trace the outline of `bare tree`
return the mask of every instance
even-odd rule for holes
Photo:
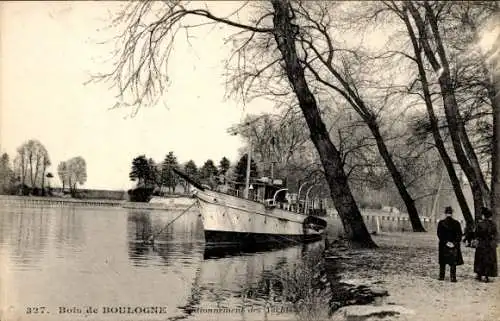
[[[436,148],[443,161],[468,226],[472,226],[473,218],[463,194],[461,185],[454,167],[454,161],[447,150],[446,137],[450,137],[452,142],[451,146],[458,161],[470,181],[472,175],[479,177],[472,186],[474,194],[474,203],[476,210],[488,200],[487,188],[482,171],[482,164],[487,163],[490,151],[488,140],[490,128],[490,109],[492,104],[488,101],[492,91],[482,55],[473,45],[478,33],[476,29],[498,9],[498,4],[483,1],[471,2],[440,2],[432,1],[416,2],[385,1],[373,3],[369,6],[358,6],[356,15],[352,19],[358,21],[358,26],[368,22],[373,26],[384,28],[391,27],[391,36],[377,59],[381,59],[388,67],[390,62],[397,61],[409,75],[403,81],[408,81],[409,85],[394,86],[402,100],[407,100],[411,94],[419,98],[411,105],[418,105],[422,100],[427,111],[428,120],[419,124],[419,132],[432,134]],[[444,80],[436,76],[443,76],[441,65],[446,65],[448,70]],[[452,130],[447,122],[454,117],[456,128]],[[443,107],[445,114],[442,120],[437,107]],[[447,95],[443,95],[444,89],[449,88]],[[458,130],[461,125],[462,133]]]
[[[126,99],[128,95],[132,94],[131,104],[137,106],[146,98],[156,98],[163,90],[166,77],[162,70],[167,62],[169,54],[174,44],[175,36],[179,30],[188,30],[200,25],[199,21],[189,22],[191,17],[203,18],[210,23],[220,23],[229,28],[236,28],[237,32],[232,38],[235,42],[244,39],[240,47],[235,49],[235,55],[241,59],[242,48],[252,47],[255,53],[260,53],[259,61],[265,61],[265,66],[250,79],[265,81],[268,79],[266,71],[278,70],[282,80],[285,77],[294,94],[310,132],[311,139],[317,149],[331,193],[332,198],[343,223],[346,234],[353,243],[361,246],[370,247],[376,246],[367,230],[351,192],[338,150],[331,140],[323,120],[314,95],[306,79],[303,58],[299,57],[296,42],[299,33],[298,26],[294,24],[295,15],[288,0],[274,0],[269,3],[246,2],[241,5],[237,13],[253,5],[253,12],[257,17],[249,18],[245,21],[235,19],[235,14],[224,17],[216,15],[207,8],[193,7],[180,1],[154,2],[132,2],[118,17],[114,23],[124,27],[123,32],[119,38],[121,40],[115,68],[110,73],[102,75],[104,79],[112,80],[118,88],[121,98]],[[244,66],[238,70],[245,70]]]
[[[500,145],[500,108],[496,107],[494,110],[494,118],[493,122],[494,126],[493,150],[492,171],[492,179],[491,183],[492,187],[492,191],[491,206],[496,217],[497,229],[500,229]],[[500,66],[500,62],[497,61],[496,66],[497,64],[496,70],[493,74],[493,83],[497,91],[500,92],[500,71],[498,66]],[[496,101],[496,106],[500,106],[500,96],[498,95],[495,97]]]
[[[473,218],[462,190],[461,184],[454,167],[453,162],[447,151],[440,129],[439,120],[435,112],[433,99],[431,91],[432,84],[429,82],[425,64],[423,59],[423,49],[419,42],[418,36],[415,32],[409,12],[404,8],[402,4],[392,1],[388,1],[383,4],[390,10],[404,23],[413,51],[413,55],[402,51],[398,53],[408,59],[417,67],[418,73],[415,80],[411,82],[411,86],[406,93],[411,94],[415,88],[417,82],[420,82],[419,93],[418,97],[424,101],[428,117],[428,126],[433,136],[436,148],[440,156],[447,171],[461,210],[469,228],[473,227]]]
[[[300,155],[309,139],[307,132],[307,128],[302,116],[301,111],[293,108],[284,109],[280,114],[266,114],[257,116],[249,115],[237,126],[237,130],[252,147],[252,154],[263,174],[271,176],[275,176],[284,178],[288,180],[289,174],[296,175],[286,171],[290,164]]]
[[[67,167],[67,174],[70,191],[73,196],[76,194],[77,188],[76,189],[77,184],[82,185],[86,182],[87,178],[86,163],[84,159],[80,156],[72,158],[65,162]]]
[[[37,140],[31,139],[21,145],[17,150],[18,153],[17,158],[18,169],[21,179],[21,184],[24,185],[26,181],[26,178],[29,178],[29,183],[32,189],[38,187],[43,188],[44,180],[48,166],[50,166],[50,159],[46,148]]]
[[[3,153],[0,157],[0,193],[11,193],[15,190],[13,190],[14,182],[15,179],[14,172],[10,163],[10,159],[8,154],[7,153]]]
[[[274,11],[273,22],[275,29],[273,33],[278,48],[282,55],[287,77],[294,91],[310,131],[312,140],[319,154],[336,208],[341,216],[347,234],[354,240],[367,246],[373,246],[367,230],[348,184],[347,176],[344,171],[341,156],[338,150],[331,140],[327,129],[323,121],[315,98],[306,80],[305,69],[298,54],[296,39],[299,33],[299,27],[293,23],[295,15],[289,1],[274,0],[272,3]]]
[[[379,98],[370,93],[369,77],[364,76],[371,73],[361,67],[367,65],[361,50],[345,48],[336,44],[334,34],[338,29],[333,24],[334,19],[330,2],[314,3],[299,1],[294,10],[298,17],[299,24],[301,25],[300,42],[304,57],[303,63],[318,82],[344,99],[356,112],[369,129],[375,140],[377,148],[395,184],[400,195],[406,206],[410,221],[415,232],[421,232],[425,230],[420,220],[415,204],[404,183],[403,176],[394,161],[385,140],[384,134],[380,126],[382,113],[387,104],[388,97],[378,94]]]
[[[482,36],[481,31],[484,25],[493,24],[500,18],[500,3],[493,1],[473,1],[451,5],[447,7],[450,20],[455,21],[450,26],[444,25],[441,27],[448,33],[452,33],[452,36],[446,38],[447,44],[452,51],[456,53],[453,58],[458,60],[456,69],[463,72],[459,74],[461,79],[456,79],[458,87],[463,87],[469,90],[468,95],[470,99],[476,100],[482,104],[485,103],[484,97],[488,100],[487,104],[493,109],[498,108],[498,101],[495,99],[498,94],[498,90],[495,86],[494,79],[494,65],[490,64],[491,55],[479,45]],[[495,32],[488,29],[487,32]],[[457,30],[454,34],[451,32]]]
[[[64,191],[65,187],[68,183],[69,179],[68,174],[68,169],[67,164],[65,161],[61,161],[58,165],[57,170],[58,176],[62,184],[62,191]]]
[[[496,2],[497,7],[496,14],[492,20],[487,25],[483,27],[483,36],[492,35],[494,40],[491,45],[485,45],[479,46],[482,50],[484,60],[484,64],[488,72],[488,82],[492,88],[489,93],[496,93],[491,97],[493,110],[492,161],[491,198],[491,207],[496,218],[497,224],[497,229],[500,229],[500,95],[498,94],[500,91],[500,29],[497,22],[499,17],[498,6]],[[480,36],[477,36],[480,43]]]
[[[17,148],[17,155],[14,161],[16,174],[20,177],[20,180],[21,186],[25,186],[27,171],[28,171],[27,164],[27,160],[26,156],[28,151],[24,148],[24,144]]]
[[[449,59],[440,30],[438,14],[446,4],[438,2],[434,3],[424,1],[423,3],[407,2],[403,3],[405,10],[409,11],[418,32],[418,37],[427,61],[429,62],[437,77],[443,101],[446,118],[454,151],[458,161],[469,181],[473,192],[474,206],[477,214],[480,207],[490,203],[489,191],[476,154],[473,148],[465,127],[464,121],[458,107],[457,99],[453,85],[452,72],[450,65]]]
[[[51,164],[49,157],[48,159],[48,154],[47,152],[46,157],[43,158],[41,162],[42,163],[41,180],[42,195],[45,196],[45,180],[47,173],[47,169]]]

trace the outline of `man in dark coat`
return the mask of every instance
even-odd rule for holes
[[[439,240],[439,266],[440,264],[439,280],[444,280],[446,265],[450,265],[450,278],[451,282],[457,282],[456,275],[456,266],[463,265],[464,263],[460,247],[462,235],[462,231],[460,223],[451,216],[453,212],[452,207],[449,206],[445,208],[445,218],[439,221],[437,229],[437,233]]]
[[[498,276],[497,254],[496,251],[498,234],[496,225],[492,218],[492,212],[487,208],[483,207],[481,210],[482,220],[478,222],[476,230],[476,236],[478,243],[477,243],[474,261],[474,271],[477,275],[476,278],[480,281],[483,276],[485,278],[485,282],[489,282],[489,277],[494,277]]]

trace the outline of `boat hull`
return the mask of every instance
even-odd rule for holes
[[[212,247],[239,246],[246,247],[244,246],[254,247],[252,246],[275,245],[288,244],[305,243],[314,242],[322,239],[322,234],[304,234],[300,235],[292,234],[291,235],[285,234],[275,234],[253,233],[235,232],[227,231],[205,230],[204,234],[207,245]]]
[[[196,195],[199,205],[204,228],[205,240],[208,246],[249,246],[267,244],[267,245],[289,243],[304,243],[320,240],[323,232],[308,228],[305,224],[310,216],[304,215],[281,209],[267,207],[263,204],[212,191],[197,191]]]

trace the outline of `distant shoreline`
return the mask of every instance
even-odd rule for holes
[[[8,204],[29,206],[52,207],[65,207],[69,206],[92,207],[118,207],[130,209],[159,210],[170,210],[187,208],[190,205],[171,203],[173,204],[158,204],[148,203],[130,202],[126,200],[93,199],[81,199],[57,197],[20,196],[10,195],[0,195],[0,204]],[[172,197],[172,199],[179,198],[178,196],[176,197]]]

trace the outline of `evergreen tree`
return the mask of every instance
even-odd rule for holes
[[[208,183],[213,177],[217,175],[218,171],[218,170],[214,163],[211,159],[208,159],[204,164],[200,170],[200,179],[203,181]]]
[[[148,158],[148,169],[145,184],[148,187],[152,187],[157,186],[161,188],[162,184],[161,183],[161,172],[158,165],[156,163],[152,158]]]
[[[194,161],[193,160],[189,160],[184,166],[184,172],[189,176],[195,179],[198,179],[199,173],[198,169]]]
[[[199,178],[199,171],[197,167],[197,166],[193,160],[190,160],[184,164],[183,169],[184,173],[195,180],[198,180]],[[188,191],[189,183],[186,181],[182,180],[184,183],[184,189],[187,194]]]
[[[220,162],[219,165],[219,174],[220,174],[225,176],[227,173],[230,167],[230,161],[225,157],[223,157]]]
[[[173,172],[173,168],[180,168],[176,157],[171,150],[166,156],[162,164],[161,181],[163,185],[168,187],[171,192],[175,193],[175,189],[178,183],[179,183],[179,179],[178,175]]]
[[[132,164],[132,168],[129,177],[131,181],[136,181],[137,179],[137,186],[146,185],[146,183],[151,176],[150,171],[150,165],[145,155],[141,155],[133,159]]]
[[[248,154],[244,154],[240,159],[235,168],[234,172],[236,181],[239,182],[245,182],[246,178],[247,162],[248,158]],[[258,171],[257,166],[253,159],[251,159],[250,164],[250,178],[254,178],[258,177]]]

